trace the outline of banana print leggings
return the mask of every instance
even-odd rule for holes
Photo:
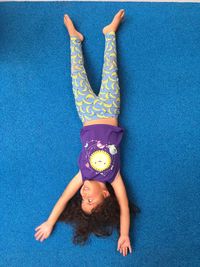
[[[104,61],[102,74],[102,78],[100,90],[98,95],[95,94],[92,89],[88,80],[86,72],[84,66],[84,61],[82,51],[82,43],[80,39],[76,36],[70,36],[71,63],[71,73],[73,93],[74,95],[76,107],[79,116],[84,125],[86,121],[112,117],[117,118],[120,112],[120,88],[119,88],[117,71],[118,69],[117,64],[116,41],[116,34],[113,30],[105,34],[105,42]]]

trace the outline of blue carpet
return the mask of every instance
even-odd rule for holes
[[[1,255],[0,266],[18,267],[75,266],[95,267],[102,266],[149,267],[200,266],[200,213],[199,209],[200,175],[200,123],[200,5],[193,3],[153,3],[81,2],[7,2],[0,5],[0,131],[1,135],[0,142],[1,210],[0,247]],[[140,207],[141,211],[131,229],[131,239],[134,252],[124,257],[117,251],[117,232],[105,240],[92,235],[88,244],[83,247],[72,245],[73,230],[71,226],[57,223],[51,236],[45,241],[41,243],[34,239],[35,228],[48,218],[50,212],[69,181],[78,170],[77,161],[81,146],[79,132],[82,125],[76,110],[71,86],[69,37],[63,22],[63,16],[66,12],[71,16],[76,26],[85,36],[83,46],[86,68],[91,85],[95,93],[99,91],[103,61],[104,45],[103,27],[110,22],[113,15],[122,7],[126,10],[126,18],[117,33],[117,43],[119,74],[121,93],[121,113],[119,119],[120,123],[126,130],[121,146],[122,172],[129,197]]]

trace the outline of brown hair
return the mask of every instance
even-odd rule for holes
[[[79,191],[69,200],[65,208],[57,220],[65,223],[69,223],[75,227],[73,239],[73,243],[76,244],[84,245],[88,239],[89,235],[92,233],[99,237],[104,237],[109,236],[113,233],[113,228],[116,227],[119,234],[120,232],[120,208],[118,202],[111,184],[106,181],[106,186],[110,194],[109,196],[105,198],[103,202],[94,208],[92,209],[92,213],[90,214],[84,212],[81,207],[82,198]],[[130,214],[135,218],[136,213],[140,212],[140,210],[136,205],[129,200],[129,206]]]

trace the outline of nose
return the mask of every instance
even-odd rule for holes
[[[83,197],[87,197],[88,191],[88,187],[84,186],[83,185],[82,195]]]
[[[84,187],[84,191],[88,191],[89,189],[89,187],[85,185],[84,185],[83,189]]]

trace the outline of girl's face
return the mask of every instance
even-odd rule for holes
[[[108,190],[107,189],[106,185],[102,182],[91,180],[85,180],[82,187],[81,186],[80,192],[82,199],[81,207],[83,211],[89,214],[90,214],[92,209],[94,208],[99,204],[103,202],[104,198],[110,195]]]

